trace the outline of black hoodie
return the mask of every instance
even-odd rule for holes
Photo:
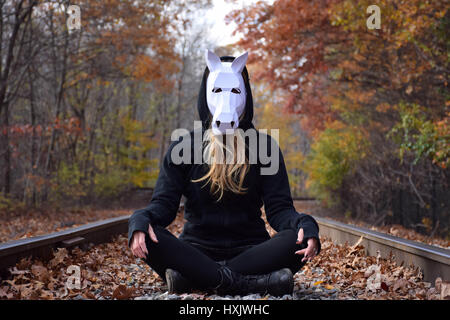
[[[279,152],[279,169],[275,175],[260,175],[260,167],[268,167],[270,164],[263,164],[258,160],[256,164],[251,164],[243,185],[248,191],[243,195],[225,191],[221,200],[210,194],[210,184],[205,186],[205,180],[195,183],[191,181],[203,177],[208,170],[207,164],[193,164],[194,154],[194,144],[191,145],[191,163],[175,164],[171,158],[171,153],[174,147],[182,141],[183,137],[176,141],[171,143],[160,167],[160,171],[150,204],[146,208],[135,211],[129,221],[129,228],[128,233],[130,246],[132,236],[135,231],[148,232],[148,224],[166,227],[175,219],[182,194],[186,197],[184,217],[187,221],[179,238],[186,241],[198,243],[209,247],[222,248],[228,248],[253,244],[258,244],[270,238],[261,215],[261,209],[264,203],[265,212],[268,222],[277,232],[286,229],[291,229],[298,233],[299,227],[304,229],[304,241],[312,237],[318,239],[320,253],[319,228],[315,220],[309,215],[297,212],[294,208],[289,185],[287,172],[281,151],[277,144],[275,152]],[[207,105],[206,96],[206,80],[209,72],[207,67],[203,76],[198,99],[198,110],[202,124],[202,133],[210,127],[210,122],[212,117]],[[253,104],[247,69],[243,68],[243,75],[247,93],[245,112],[243,119],[239,122],[239,127],[245,131],[249,129],[254,130],[252,122],[253,114]],[[271,153],[271,139],[269,135],[267,145],[269,157]],[[232,61],[234,57],[221,57],[221,61]],[[191,141],[194,141],[194,131],[190,132]]]

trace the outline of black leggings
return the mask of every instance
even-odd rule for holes
[[[154,226],[154,231],[159,243],[154,243],[146,233],[146,244],[149,253],[145,261],[165,282],[165,272],[167,268],[175,269],[199,288],[209,288],[216,287],[221,281],[218,270],[222,262],[233,271],[246,275],[266,274],[287,267],[295,274],[305,263],[301,261],[304,255],[295,255],[295,251],[305,248],[304,244],[296,244],[297,234],[292,230],[286,230],[279,232],[271,239],[257,245],[236,248],[232,250],[221,250],[208,248],[181,240],[162,227]]]

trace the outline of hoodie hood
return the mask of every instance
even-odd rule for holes
[[[203,130],[208,130],[211,126],[212,115],[208,107],[206,95],[207,80],[209,73],[208,67],[206,67],[203,75],[199,93],[198,98],[197,106]],[[250,128],[254,128],[252,121],[253,117],[253,103],[252,94],[250,86],[248,72],[245,66],[242,73],[247,94],[246,99],[246,103],[242,120],[239,121],[239,125],[238,127],[245,131]],[[219,59],[224,62],[231,62],[236,58],[231,56],[223,56]]]

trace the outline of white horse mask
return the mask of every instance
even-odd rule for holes
[[[215,135],[232,134],[239,125],[239,118],[242,114],[245,108],[247,95],[243,78],[241,74],[245,66],[248,56],[247,52],[234,59],[232,62],[222,62],[218,56],[209,50],[206,50],[205,55],[208,68],[210,72],[207,79],[206,92],[206,97],[208,108],[213,116],[212,123],[212,133]]]

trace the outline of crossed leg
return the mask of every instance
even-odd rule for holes
[[[284,230],[279,232],[272,238],[245,251],[233,258],[227,261],[226,264],[232,270],[245,275],[265,274],[284,268],[289,268],[292,272],[294,274],[302,268],[305,263],[301,261],[304,255],[296,255],[295,251],[300,250],[306,247],[304,244],[296,244],[297,236],[293,230]]]
[[[177,238],[167,230],[156,225],[153,229],[158,240],[158,243],[154,243],[146,233],[146,245],[149,253],[144,261],[165,281],[165,272],[168,267],[178,271],[185,277],[200,287],[209,288],[217,286],[221,282],[221,277],[218,271],[220,265],[202,252],[188,243]]]
[[[158,243],[152,242],[147,234],[146,237],[146,243],[149,254],[145,260],[146,263],[165,280],[165,272],[167,268],[175,269],[200,288],[211,288],[216,286],[222,281],[218,271],[220,264],[201,251],[190,244],[177,238],[166,229],[157,226],[153,228],[158,239]],[[226,261],[226,265],[231,269],[236,272],[246,275],[266,274],[287,267],[295,274],[304,264],[301,260],[304,255],[295,255],[294,252],[305,247],[304,244],[296,244],[296,235],[294,231],[290,230],[285,230],[278,233],[272,238],[260,244],[253,246],[231,259]]]

